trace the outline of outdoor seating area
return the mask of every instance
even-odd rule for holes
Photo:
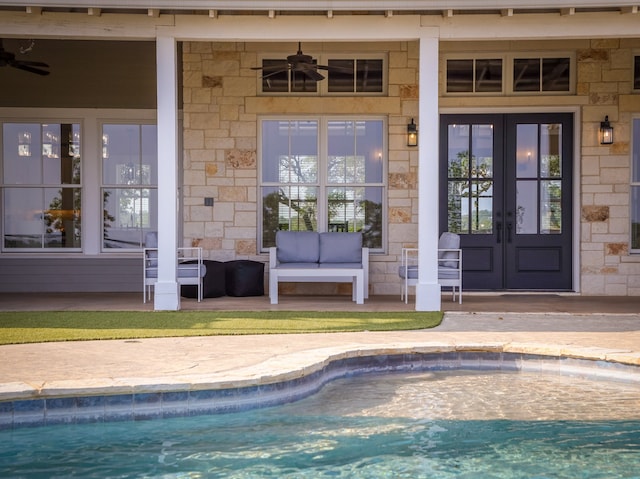
[[[455,303],[457,295],[459,304],[462,304],[462,250],[460,247],[460,235],[448,232],[444,232],[440,237],[438,245],[438,281],[441,286],[451,288],[452,292],[452,299]],[[401,280],[401,298],[406,304],[408,301],[408,288],[411,286],[415,287],[418,281],[418,248],[403,248],[401,255],[401,264],[398,270],[398,274]]]
[[[353,287],[352,299],[358,304],[363,304],[368,295],[369,257],[369,249],[363,246],[362,233],[322,233],[307,231],[279,231],[276,235],[276,246],[270,248],[269,293],[271,304],[278,304],[278,286],[280,282],[343,282],[352,283]]]
[[[203,263],[202,256],[202,248],[196,247],[180,247],[177,251],[178,258],[177,275],[177,280],[180,285],[195,285],[197,288],[197,299],[199,303],[203,298],[202,286],[203,288],[203,279],[206,273],[206,267]],[[145,237],[145,248],[143,248],[143,301],[144,303],[151,298],[151,291],[158,279],[158,236],[157,232],[148,232]]]

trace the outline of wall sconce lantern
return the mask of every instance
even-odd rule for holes
[[[411,123],[407,125],[407,146],[411,147],[415,147],[418,143],[418,139],[417,126],[414,122],[414,120],[412,117],[411,122]]]
[[[606,145],[613,144],[613,127],[610,125],[607,114],[604,121],[600,123],[600,144]]]

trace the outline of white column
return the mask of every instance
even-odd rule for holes
[[[419,276],[416,288],[416,311],[439,311],[441,307],[441,288],[438,282],[437,271],[437,250],[439,231],[438,219],[439,201],[439,153],[438,64],[439,32],[437,28],[425,28],[420,38],[419,75],[419,136],[418,140],[419,154],[419,214],[418,218]]]
[[[180,310],[179,286],[176,279],[177,255],[178,187],[178,118],[177,91],[177,46],[175,38],[162,36],[156,39],[157,85],[157,122],[158,146],[158,280],[155,286],[154,303],[154,310]]]

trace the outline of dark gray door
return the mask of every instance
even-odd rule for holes
[[[442,231],[458,232],[461,236],[464,270],[463,285],[466,290],[572,290],[572,214],[571,210],[573,118],[571,114],[491,114],[487,115],[441,115],[441,203],[440,226]]]

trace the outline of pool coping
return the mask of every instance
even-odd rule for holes
[[[18,382],[0,384],[0,429],[51,424],[133,420],[234,412],[286,403],[300,399],[316,392],[331,380],[351,375],[397,371],[478,370],[547,372],[577,376],[640,383],[640,353],[631,350],[548,343],[500,341],[490,342],[448,342],[423,340],[409,343],[335,346],[275,355],[257,364],[229,371],[173,377],[137,377],[95,378],[90,381],[66,380],[52,381],[40,387]]]

